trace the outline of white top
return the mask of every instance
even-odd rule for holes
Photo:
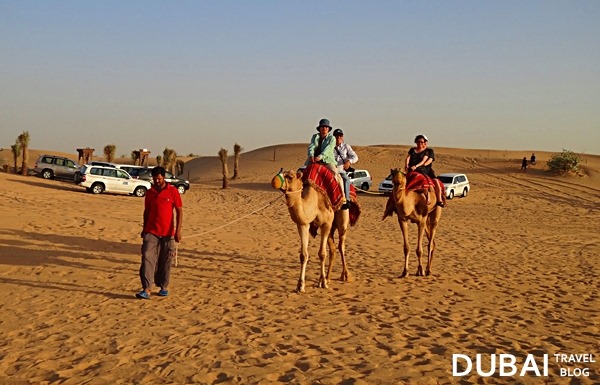
[[[335,158],[338,171],[344,171],[343,164],[348,160],[352,165],[358,161],[358,156],[351,147],[351,146],[344,142],[342,142],[339,146],[335,146],[334,153]]]

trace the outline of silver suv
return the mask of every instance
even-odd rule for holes
[[[36,162],[33,171],[45,179],[64,178],[73,179],[76,172],[79,171],[79,165],[74,161],[65,157],[50,155],[40,155]]]
[[[151,188],[151,184],[147,181],[132,178],[126,171],[112,167],[86,165],[81,168],[81,178],[79,184],[84,187],[89,193],[99,194],[105,191],[111,193],[124,193],[141,197],[145,196],[147,190]]]
[[[352,185],[361,190],[366,191],[371,187],[372,183],[372,178],[367,170],[361,170],[357,169],[352,172],[348,173],[348,176]]]

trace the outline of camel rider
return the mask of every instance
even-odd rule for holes
[[[436,176],[431,165],[435,159],[434,149],[427,147],[428,143],[428,139],[425,135],[421,134],[416,136],[414,141],[417,146],[409,149],[407,158],[406,159],[406,168],[407,172],[415,171],[425,175],[435,180]],[[434,183],[434,188],[437,198],[437,206],[445,207],[443,194],[437,183]]]
[[[350,145],[345,142],[343,138],[344,134],[341,129],[338,128],[333,131],[333,135],[336,139],[335,154],[334,153],[338,172],[341,176],[344,182],[344,188],[346,203],[344,209],[350,207],[350,179],[347,173],[355,170],[350,166],[358,161],[358,157]]]
[[[334,152],[336,143],[335,139],[331,133],[331,127],[328,119],[321,119],[316,129],[319,133],[312,135],[308,149],[308,158],[304,165],[316,163],[322,164],[333,172],[336,180],[339,183],[343,196],[342,202],[344,207],[347,208],[346,201],[345,192],[343,181],[337,170]]]

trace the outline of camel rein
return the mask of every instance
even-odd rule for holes
[[[245,218],[258,212],[263,210],[271,205],[283,195],[281,195],[272,200],[264,206],[238,218],[223,225],[206,231],[188,236],[184,237],[187,239],[207,234],[226,227]],[[178,253],[178,249],[179,243],[176,243],[175,256],[174,255],[173,265],[176,266],[178,265],[178,259],[177,257]]]

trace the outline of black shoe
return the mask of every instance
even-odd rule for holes
[[[350,207],[350,202],[345,202],[347,203],[344,203],[341,207],[342,210],[348,210]]]
[[[445,208],[445,204],[442,202],[437,202],[436,205],[443,208],[444,206]]]

